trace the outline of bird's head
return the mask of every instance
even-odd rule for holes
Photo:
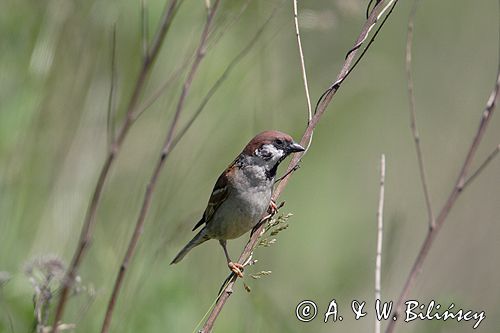
[[[264,166],[267,170],[276,169],[280,162],[284,160],[289,155],[297,152],[301,152],[305,150],[302,146],[295,142],[290,135],[277,131],[264,131],[253,138],[247,145],[241,154],[248,157],[256,164]]]

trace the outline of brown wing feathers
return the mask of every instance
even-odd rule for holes
[[[199,227],[204,223],[208,223],[212,219],[213,215],[218,208],[224,201],[228,197],[229,191],[227,185],[227,173],[232,171],[232,164],[218,179],[214,187],[208,203],[202,218],[198,222],[193,229],[193,231]]]

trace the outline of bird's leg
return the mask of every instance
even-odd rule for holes
[[[244,268],[244,266],[242,264],[238,263],[233,263],[230,258],[226,247],[226,240],[219,240],[219,242],[221,245],[223,249],[227,260],[228,266],[231,271],[238,276],[238,277],[243,278],[243,274],[242,272]]]
[[[267,220],[272,217],[277,213],[280,208],[284,206],[284,202],[281,202],[278,206],[276,203],[273,198],[272,200],[271,198],[267,211],[268,215],[264,216],[259,222],[259,224]]]

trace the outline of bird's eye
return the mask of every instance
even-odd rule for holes
[[[283,145],[284,141],[283,143],[283,140],[279,139],[275,139],[277,140],[275,141],[278,146],[279,144],[279,146]]]

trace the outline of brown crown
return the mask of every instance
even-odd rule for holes
[[[250,141],[246,146],[242,152],[244,154],[249,155],[253,155],[256,149],[260,147],[265,144],[272,144],[274,140],[279,139],[289,143],[293,141],[291,136],[282,132],[272,130],[262,132],[257,135],[252,139]]]

